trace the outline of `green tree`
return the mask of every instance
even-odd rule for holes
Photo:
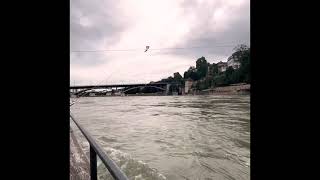
[[[234,77],[235,71],[232,66],[231,66],[227,68],[225,72],[225,74],[226,80],[225,78],[226,82],[224,83],[228,84],[231,84],[236,82],[235,78],[234,80],[235,75]]]
[[[214,76],[218,74],[218,65],[214,63],[211,65],[210,71],[211,69],[212,72],[210,73]]]
[[[241,81],[248,83],[250,83],[251,76],[250,69],[250,48],[246,50],[242,53],[242,55],[240,59],[240,64],[241,64],[239,69],[240,73],[240,77]]]
[[[205,57],[202,57],[196,60],[196,67],[192,66],[183,74],[183,78],[182,77],[179,72],[174,73],[172,78],[172,76],[165,79],[163,79],[159,82],[180,82],[184,83],[183,79],[186,80],[186,79],[190,78],[195,81],[198,81],[192,86],[199,90],[206,89],[213,86],[213,87],[227,85],[232,83],[236,83],[243,82],[250,83],[251,78],[250,71],[250,47],[242,44],[234,48],[235,52],[233,52],[231,56],[227,60],[232,59],[236,61],[240,62],[240,68],[234,70],[231,66],[224,72],[218,72],[218,65],[214,63],[211,64],[206,61]]]
[[[226,75],[224,74],[220,74],[222,75],[218,75],[213,78],[213,85],[215,86],[219,86],[226,85]]]
[[[196,68],[192,66],[184,73],[184,79],[186,79],[190,78],[195,81],[200,79],[200,77],[198,73]]]
[[[174,72],[173,78],[174,82],[181,84],[184,84],[183,77],[179,74],[181,73],[177,72],[175,74]]]
[[[235,51],[228,59],[228,60],[232,59],[236,61],[240,62],[240,68],[235,70],[232,73],[230,69],[227,73],[226,71],[226,83],[230,84],[231,83],[238,83],[243,82],[250,83],[250,77],[251,79],[250,72],[250,48],[247,46],[242,44],[235,47]]]
[[[201,90],[207,89],[211,87],[212,85],[212,79],[213,81],[212,77],[208,77],[206,78],[202,81],[198,82],[200,83],[199,88]]]
[[[188,70],[184,72],[184,79],[187,79],[191,77],[191,73],[196,71],[196,70],[194,66],[190,66]]]
[[[235,52],[244,52],[250,49],[247,45],[243,44],[239,44],[241,45],[238,45],[234,48]]]
[[[173,76],[174,80],[180,81],[184,78],[179,74],[181,73],[178,72],[174,73],[174,78]]]
[[[197,72],[199,76],[200,79],[205,77],[207,73],[208,69],[208,64],[205,58],[206,57],[203,57],[199,58],[196,62],[196,66]]]
[[[171,76],[169,76],[169,77],[161,80],[160,82],[170,83],[174,81],[174,78]]]
[[[249,50],[250,52],[250,48],[247,46],[243,44],[242,44],[240,45],[239,45],[234,48],[235,52],[233,53],[232,54],[228,59],[228,60],[230,59],[234,59],[236,61],[240,61],[241,64],[241,59],[245,57],[243,56],[246,56],[248,52]]]

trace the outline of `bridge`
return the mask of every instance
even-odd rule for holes
[[[115,88],[128,87],[132,87],[145,86],[150,85],[160,87],[166,86],[169,83],[149,83],[145,84],[139,83],[141,84],[119,84],[103,85],[88,85],[74,86],[70,86],[70,89],[100,89]]]
[[[142,88],[153,88],[161,91],[165,94],[168,95],[171,89],[170,88],[170,87],[179,86],[181,85],[174,83],[148,83],[144,84],[140,83],[141,84],[119,84],[99,85],[88,85],[74,86],[70,86],[70,90],[71,94],[79,96],[89,92],[90,90],[99,89],[114,89],[115,87],[116,91],[118,91],[124,94],[132,90]]]

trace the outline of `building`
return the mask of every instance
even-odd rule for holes
[[[188,78],[185,82],[185,85],[184,90],[185,94],[189,93],[193,84],[193,80],[189,78],[189,80]]]
[[[228,66],[227,62],[223,62],[221,61],[217,63],[218,67],[218,72],[225,72]]]
[[[238,69],[240,66],[240,62],[237,57],[231,57],[233,56],[229,57],[227,62],[228,66],[229,67],[233,67],[233,69]]]

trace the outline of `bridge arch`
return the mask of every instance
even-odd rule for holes
[[[122,92],[125,93],[128,91],[139,88],[144,87],[151,87],[165,91],[167,90],[164,88],[159,87],[155,86],[151,86],[150,85],[146,86],[138,86],[130,88]]]
[[[73,94],[76,95],[79,96],[77,95],[82,95],[88,91],[94,89],[92,88],[87,88],[89,89],[84,89]]]

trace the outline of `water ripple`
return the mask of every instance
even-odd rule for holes
[[[230,96],[224,95],[222,96],[176,96],[124,97],[120,98],[112,97],[103,98],[99,97],[81,98],[70,108],[79,121],[97,140],[114,159],[129,175],[131,179],[250,179],[250,96]],[[89,149],[86,140],[82,136],[81,140],[87,154]],[[75,133],[80,136],[80,132]],[[106,174],[103,178],[108,178]],[[99,166],[100,170],[104,168]]]

